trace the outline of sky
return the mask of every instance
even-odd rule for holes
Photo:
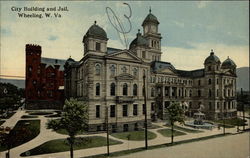
[[[129,43],[136,37],[137,30],[142,28],[141,24],[149,12],[150,6],[153,13],[157,18],[160,23],[159,28],[162,38],[162,61],[171,62],[176,69],[191,70],[203,68],[204,61],[209,55],[212,48],[222,63],[229,56],[236,63],[237,67],[242,67],[249,66],[249,1],[166,1],[167,2],[159,1],[148,1],[144,2],[138,1],[127,1],[131,8],[132,13],[129,21],[123,16],[125,15],[129,16],[129,10],[128,6],[123,4],[123,1],[86,1],[82,2],[78,1],[29,1],[1,1],[0,11],[1,13],[1,34],[0,75],[19,76],[25,76],[25,44],[37,44],[42,46],[42,56],[51,58],[66,59],[70,56],[76,60],[80,60],[83,56],[83,47],[82,40],[89,27],[94,24],[94,21],[106,31],[108,38],[108,47],[120,48],[125,49],[126,47],[120,39],[116,30],[109,21],[106,11],[106,7],[110,7],[123,24],[125,31],[129,30],[129,22],[130,21],[132,27],[130,32],[126,34],[127,39]],[[34,7],[57,8],[67,6],[68,11],[23,11],[24,7]],[[22,18],[18,17],[18,13],[35,14],[40,14],[51,13],[52,18]],[[54,13],[59,13],[61,18],[54,17]],[[23,8],[19,13],[16,8]],[[109,14],[112,20],[113,15]]]

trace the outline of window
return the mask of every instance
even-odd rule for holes
[[[224,109],[226,109],[226,102],[224,102]]]
[[[220,102],[217,102],[217,109],[220,109]]]
[[[137,96],[137,84],[134,84],[133,87],[133,96]]]
[[[96,83],[96,96],[100,96],[100,83]]]
[[[169,94],[169,87],[165,86],[165,96],[168,96]]]
[[[228,98],[230,95],[230,89],[228,89]]]
[[[98,42],[96,42],[96,51],[100,51],[101,49],[101,44]]]
[[[115,105],[111,105],[110,108],[110,117],[115,117]]]
[[[208,71],[211,71],[211,66],[208,66]]]
[[[212,97],[212,91],[213,90],[209,89],[209,97]]]
[[[192,109],[192,102],[189,102],[189,108]]]
[[[124,124],[123,127],[123,131],[126,132],[128,131],[128,124]]]
[[[134,68],[133,71],[133,75],[136,76],[137,76],[137,68]]]
[[[208,82],[209,85],[213,84],[212,83],[211,79],[209,79]]]
[[[110,94],[111,96],[115,96],[115,83],[111,83],[110,88]]]
[[[100,118],[100,105],[96,105],[96,118]]]
[[[151,88],[151,97],[154,97],[155,96],[155,92],[154,88]]]
[[[128,94],[128,86],[125,82],[123,85],[123,95],[127,96]]]
[[[128,105],[123,105],[123,117],[127,117],[128,115]]]
[[[219,83],[219,79],[217,77],[216,82],[218,85]]]
[[[198,90],[198,97],[201,97],[201,90]]]
[[[138,105],[137,104],[133,104],[133,115],[136,116],[138,115]]]
[[[155,105],[153,101],[151,104],[151,111],[155,111]]]
[[[123,73],[126,73],[127,71],[126,65],[125,67],[124,65],[121,69]]]
[[[200,87],[201,83],[201,80],[198,80],[198,84]]]
[[[115,65],[112,65],[110,66],[111,76],[115,76],[115,68],[116,70]]]
[[[218,98],[219,94],[219,89],[217,89],[216,91],[216,95]]]
[[[142,58],[144,58],[145,60],[146,56],[146,52],[144,51],[142,51]]]
[[[213,103],[209,102],[209,110],[212,110],[212,104]]]
[[[189,97],[192,97],[192,90],[190,90],[189,93]]]
[[[143,115],[147,114],[146,113],[146,107],[144,103],[142,107],[143,109]]]
[[[95,65],[96,75],[100,75],[101,69],[101,65],[99,64],[97,64]]]
[[[28,69],[29,72],[33,71],[32,70],[32,66],[29,66]]]

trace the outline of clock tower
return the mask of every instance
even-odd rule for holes
[[[158,28],[159,22],[156,17],[151,13],[151,9],[150,7],[149,13],[145,19],[144,20],[142,24],[143,30],[143,36],[148,39],[148,42],[150,50],[148,55],[151,56],[151,60],[149,61],[160,61],[161,59],[161,53],[162,55],[161,48],[161,38],[162,38],[160,33],[158,33]]]

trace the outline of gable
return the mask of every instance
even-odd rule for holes
[[[122,50],[124,51],[120,51],[115,53],[109,54],[104,57],[112,59],[124,60],[129,61],[142,62],[142,60],[130,52],[126,50]]]

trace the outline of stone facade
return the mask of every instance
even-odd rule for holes
[[[83,57],[80,61],[76,61],[70,58],[66,61],[65,68],[65,92],[66,98],[74,97],[79,98],[83,97],[88,98],[89,110],[89,131],[98,131],[105,130],[107,119],[113,131],[120,131],[135,130],[142,127],[145,117],[145,106],[147,110],[148,121],[150,125],[151,120],[165,119],[164,109],[173,101],[177,101],[181,103],[183,107],[188,109],[187,115],[191,115],[200,108],[206,115],[206,119],[217,119],[225,116],[230,117],[236,116],[236,76],[235,72],[236,66],[234,62],[229,58],[221,64],[219,59],[212,50],[209,57],[207,57],[204,63],[204,68],[191,71],[185,71],[176,69],[171,63],[161,61],[161,35],[158,31],[159,20],[150,12],[143,22],[143,35],[138,31],[136,38],[132,41],[128,50],[124,50],[107,47],[108,38],[105,31],[100,27],[96,23],[89,28],[83,39],[84,51]],[[146,75],[146,106],[144,105],[143,88],[143,76]]]

